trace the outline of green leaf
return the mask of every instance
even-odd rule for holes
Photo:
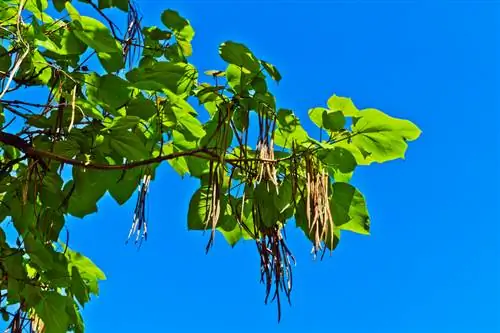
[[[131,129],[138,125],[141,119],[137,116],[133,116],[127,115],[125,116],[121,116],[115,117],[111,123],[109,124],[105,124],[106,128],[115,131],[122,131],[126,130]]]
[[[261,60],[260,61],[260,62],[266,71],[272,79],[279,83],[279,82],[282,78],[282,77],[277,68],[273,65],[265,61]]]
[[[346,97],[342,97],[335,95],[333,95],[328,99],[327,104],[329,109],[333,111],[341,111],[344,115],[345,116],[357,116],[359,112],[359,111],[353,103],[351,99]]]
[[[65,3],[69,1],[67,0],[52,0],[53,4],[55,8],[58,12],[62,12],[65,8]]]
[[[54,291],[44,291],[42,294],[42,298],[38,305],[35,307],[35,311],[45,325],[45,333],[66,333],[69,325],[69,318],[65,310],[67,302],[67,298]]]
[[[140,89],[151,90],[160,90],[167,89],[177,95],[182,96],[186,95],[190,92],[198,77],[197,71],[192,65],[183,63],[158,62],[146,67],[139,67],[134,69],[126,74],[127,79],[136,87]]]
[[[128,12],[129,8],[128,4],[128,0],[99,0],[98,3],[98,8],[101,9],[111,8],[116,7],[125,12]]]
[[[76,298],[82,307],[90,300],[89,291],[83,279],[82,278],[78,269],[76,266],[72,266],[71,271],[71,289]]]
[[[8,53],[8,52],[4,47],[0,45],[0,72],[8,73],[11,66],[11,57]]]
[[[2,317],[3,321],[7,322],[7,320],[8,322],[10,317],[8,312],[7,312],[6,308],[0,308],[0,310]]]
[[[187,218],[188,218],[187,224],[188,226],[188,230],[205,230],[207,226],[205,222],[206,220],[207,209],[208,209],[207,203],[210,204],[212,195],[208,193],[208,186],[201,186],[193,195],[190,201],[189,205],[188,214]]]
[[[344,115],[340,112],[335,112],[327,111],[322,114],[322,119],[325,130],[326,129],[330,131],[337,131],[343,129],[345,125],[345,120]]]
[[[404,158],[407,147],[407,141],[412,141],[417,139],[421,133],[420,129],[410,121],[391,117],[380,111],[375,109],[364,109],[358,113],[358,116],[353,120],[352,131],[356,134],[352,138],[352,143],[358,147],[362,151],[370,155],[365,159],[369,162],[376,162],[380,163],[400,158]]]
[[[101,172],[97,170],[76,168],[73,168],[73,179],[65,184],[63,191],[65,197],[68,204],[68,211],[71,215],[82,218],[87,215],[97,211],[97,202],[105,193],[108,187],[109,178],[103,178]]]
[[[99,291],[98,286],[98,281],[107,279],[105,275],[91,260],[80,253],[67,248],[66,251],[66,256],[68,260],[68,269],[70,274],[73,270],[73,266],[78,270],[81,277],[85,282],[88,287],[90,292],[98,296]]]
[[[116,179],[111,182],[109,186],[108,191],[118,204],[122,205],[126,203],[130,198],[136,190],[140,182],[141,178],[141,168],[136,168],[125,171],[114,171],[114,176],[109,178]]]
[[[143,28],[143,31],[144,35],[145,35],[153,40],[158,41],[171,39],[172,33],[167,31],[162,30],[155,26],[149,26],[151,27],[147,27]]]
[[[192,52],[191,42],[194,36],[194,30],[190,24],[189,21],[179,15],[178,12],[171,10],[165,10],[161,15],[161,19],[163,24],[169,28],[173,32],[179,46],[184,56],[190,56]]]
[[[79,20],[73,20],[72,25],[74,34],[84,43],[99,53],[103,52],[106,53],[121,53],[122,51],[111,34],[108,28],[101,22],[91,17],[81,15]]]
[[[310,118],[318,127],[323,128],[330,131],[337,131],[343,128],[345,124],[345,119],[342,113],[328,110],[320,107],[309,109],[308,114]]]
[[[246,73],[238,66],[233,64],[229,64],[225,70],[227,81],[230,87],[234,89],[237,93],[241,93],[249,89],[249,85],[252,79],[252,77],[250,74]]]
[[[68,13],[70,17],[73,21],[80,21],[81,19],[81,17],[77,9],[72,5],[70,0],[66,0],[64,4],[64,6]]]
[[[24,242],[25,248],[30,257],[31,261],[37,265],[44,270],[47,270],[51,269],[52,263],[52,258],[51,249],[42,244],[40,240],[35,238],[32,234],[29,234],[24,237]]]
[[[109,144],[112,149],[117,153],[122,156],[130,160],[141,160],[146,159],[150,156],[149,152],[142,141],[138,136],[131,132],[127,131],[113,131],[109,137],[110,139]]]
[[[189,168],[186,159],[183,157],[178,157],[180,158],[169,159],[168,162],[177,173],[182,177],[189,173]],[[169,143],[163,146],[163,155],[168,155],[180,151],[179,149],[175,147],[173,143]]]
[[[349,173],[353,171],[357,165],[356,160],[352,153],[348,150],[340,146],[323,144],[322,146],[325,148],[318,151],[318,156],[321,160],[324,163],[330,167],[343,173]]]
[[[362,194],[353,186],[347,183],[335,182],[332,189],[332,193],[330,201],[330,206],[333,219],[335,226],[343,230],[347,230],[358,233],[368,235],[370,230],[370,218],[366,206],[365,200]]]
[[[103,67],[108,73],[112,73],[117,72],[125,66],[125,61],[122,53],[118,52],[98,52],[97,55],[100,62]],[[121,47],[119,42],[115,40],[116,47],[119,48]]]
[[[94,85],[95,93],[92,93],[92,97],[98,102],[102,102],[109,107],[113,111],[125,106],[130,99],[132,89],[128,82],[117,76],[112,74],[107,74],[94,81],[95,87]],[[89,85],[88,81],[86,85]]]
[[[144,120],[147,120],[157,112],[154,102],[146,98],[141,94],[135,97],[128,103],[127,107],[127,115],[135,116],[139,117]]]
[[[291,110],[279,109],[277,116],[277,130],[275,134],[275,144],[282,147],[287,148],[292,148],[292,141],[300,145],[308,141],[309,139],[307,132],[303,129],[298,118],[293,114]]]
[[[220,224],[217,229],[224,237],[228,244],[233,248],[239,240],[243,237],[242,229],[238,224],[234,216],[226,214],[221,219]]]
[[[245,45],[238,43],[230,41],[226,41],[220,45],[219,50],[220,55],[222,59],[226,61],[227,63],[235,65],[243,69],[247,73],[255,73],[259,72],[260,68],[260,64],[257,58],[253,54]]]

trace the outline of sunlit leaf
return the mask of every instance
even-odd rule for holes
[[[220,55],[222,59],[229,63],[237,66],[243,69],[248,73],[255,73],[259,71],[260,67],[259,61],[253,54],[245,45],[238,43],[230,41],[226,41],[220,45],[219,50]]]
[[[333,111],[340,111],[346,116],[357,116],[357,115],[359,111],[354,104],[350,98],[337,96],[338,95],[333,95],[328,99],[327,104],[329,109]]]
[[[80,16],[80,19],[72,22],[74,26],[73,32],[79,39],[97,52],[112,53],[116,52],[121,53],[121,48],[120,48],[111,34],[109,29],[101,22],[91,17],[85,16]]]
[[[366,109],[359,112],[352,125],[352,129],[355,134],[352,139],[352,143],[358,147],[361,151],[369,154],[367,160],[381,163],[399,158],[404,158],[407,147],[407,141],[412,141],[417,139],[421,133],[420,129],[410,121],[391,117],[380,111],[375,109]]]

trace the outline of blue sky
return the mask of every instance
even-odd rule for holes
[[[101,284],[101,295],[85,307],[84,316],[88,332],[254,332],[258,330],[278,332],[400,333],[423,332],[500,332],[499,183],[499,144],[500,36],[499,3],[494,1],[233,1],[139,1],[145,24],[160,24],[159,15],[166,8],[175,9],[190,20],[196,31],[192,61],[200,70],[224,69],[216,49],[222,41],[232,40],[244,43],[259,57],[276,65],[285,78],[274,90],[279,106],[293,109],[310,129],[312,124],[306,120],[308,108],[324,105],[331,94],[352,97],[358,108],[376,107],[393,116],[412,120],[424,131],[420,139],[411,143],[405,160],[358,168],[353,182],[365,194],[372,219],[372,235],[368,237],[343,233],[340,245],[332,256],[315,262],[309,255],[310,245],[293,226],[289,226],[289,243],[298,261],[294,274],[293,307],[284,306],[282,322],[277,325],[275,304],[263,305],[264,286],[259,284],[259,261],[254,243],[240,243],[232,250],[220,236],[210,254],[204,254],[207,238],[196,232],[187,232],[186,219],[189,200],[197,185],[194,179],[182,179],[167,165],[161,167],[151,188],[149,200],[149,238],[139,251],[132,245],[125,246],[135,201],[119,208],[108,196],[100,202],[99,213],[83,220],[71,219],[71,246],[92,258],[107,274],[108,280]]]

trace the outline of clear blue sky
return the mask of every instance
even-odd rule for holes
[[[368,237],[344,233],[337,251],[322,262],[313,262],[309,254],[310,247],[293,225],[289,225],[289,241],[298,261],[294,274],[293,306],[284,305],[281,325],[276,323],[275,304],[263,305],[264,287],[259,284],[259,260],[253,242],[240,243],[232,250],[220,236],[209,255],[203,254],[207,238],[196,232],[187,233],[186,218],[189,200],[198,183],[190,178],[181,180],[168,165],[163,166],[151,187],[149,206],[149,238],[139,251],[132,245],[124,246],[135,202],[119,208],[108,196],[100,202],[98,215],[70,222],[71,246],[92,258],[107,274],[108,280],[101,284],[101,294],[84,309],[87,332],[203,332],[210,333],[270,331],[274,332],[403,333],[479,333],[500,332],[499,140],[500,46],[500,4],[495,1],[243,1],[138,1],[145,24],[160,24],[159,13],[167,6],[178,11],[190,20],[196,31],[192,61],[200,70],[224,68],[217,52],[218,45],[225,40],[244,42],[259,57],[271,62],[279,68],[285,78],[275,90],[280,106],[293,109],[301,118],[307,118],[307,108],[324,105],[331,93],[352,97],[359,108],[376,107],[394,116],[413,120],[423,131],[421,138],[410,145],[406,160],[357,169],[354,182],[366,196],[372,219],[372,235]]]

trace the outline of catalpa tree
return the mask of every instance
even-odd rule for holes
[[[295,224],[311,242],[313,254],[321,256],[337,247],[342,231],[369,234],[370,220],[363,194],[349,182],[356,167],[385,162],[404,157],[408,141],[418,139],[420,131],[411,121],[394,118],[376,109],[358,110],[349,97],[325,96],[326,105],[309,109],[308,116],[318,128],[316,137],[306,132],[292,110],[280,108],[267,86],[272,80],[279,82],[282,77],[274,65],[261,59],[241,43],[224,41],[217,50],[228,67],[201,73],[188,60],[192,52],[193,26],[175,10],[164,10],[161,15],[162,26],[141,26],[137,9],[128,0],[71,1],[61,0],[5,0],[0,3],[0,107],[1,114],[0,147],[0,226],[0,311],[11,332],[20,332],[26,328],[39,332],[84,332],[80,310],[98,291],[98,282],[106,276],[89,258],[69,247],[67,235],[63,228],[69,216],[81,218],[97,212],[97,202],[108,192],[120,206],[129,200],[137,200],[129,237],[138,242],[146,238],[145,197],[158,166],[166,161],[178,175],[199,178],[199,188],[192,196],[187,214],[188,230],[208,230],[206,251],[213,246],[214,236],[219,232],[231,246],[242,240],[256,243],[266,301],[275,300],[279,309],[284,297],[290,299],[294,258],[283,234],[288,223]],[[119,28],[106,14],[109,10],[122,11],[127,18],[127,25]],[[90,17],[80,13],[84,11],[93,13]]]

